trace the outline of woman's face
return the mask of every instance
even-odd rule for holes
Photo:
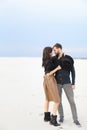
[[[50,56],[52,59],[52,53],[51,51]]]

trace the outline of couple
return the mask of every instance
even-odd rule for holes
[[[71,109],[74,123],[78,126],[80,126],[80,124],[78,120],[76,108],[75,102],[74,100],[74,96],[73,89],[75,89],[75,77],[74,62],[72,58],[72,57],[69,56],[64,54],[62,50],[62,45],[57,43],[52,47],[54,48],[49,47],[45,47],[43,51],[42,66],[43,66],[45,71],[44,82],[43,82],[45,94],[46,98],[44,108],[44,121],[50,121],[50,125],[51,124],[55,126],[60,126],[60,125],[57,121],[57,110],[58,110],[60,117],[59,122],[62,123],[64,122],[64,115],[62,103],[62,98],[61,100],[62,94],[62,89],[64,89],[64,91],[69,102]],[[49,107],[49,102],[52,101],[54,102],[52,113],[51,113],[48,111]],[[70,71],[71,73],[72,79],[72,83],[70,80]],[[56,56],[52,56],[52,50],[54,51],[55,55]]]

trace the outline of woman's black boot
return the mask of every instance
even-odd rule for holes
[[[59,122],[58,124],[57,121],[57,115],[54,116],[53,114],[51,117],[50,124],[56,126],[60,126]]]
[[[44,115],[44,121],[47,121],[45,122],[50,121],[51,116],[50,118],[50,112],[45,112]]]

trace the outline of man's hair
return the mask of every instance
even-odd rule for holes
[[[62,49],[62,45],[58,43],[56,43],[53,47],[54,49],[54,47]]]

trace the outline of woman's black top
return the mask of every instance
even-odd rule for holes
[[[47,59],[46,62],[44,69],[45,67],[45,74],[46,74],[53,70],[54,68],[55,70],[55,65],[53,63],[52,59]]]

